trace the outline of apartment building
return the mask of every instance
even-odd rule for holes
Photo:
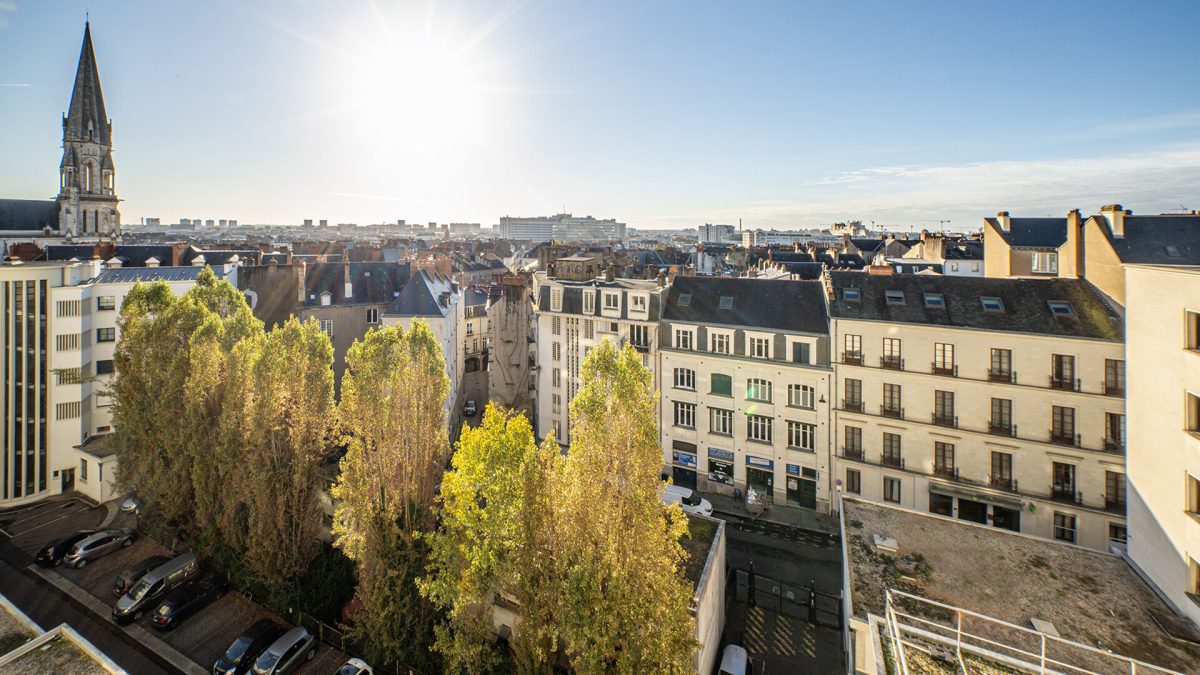
[[[497,227],[497,238],[514,240],[595,241],[624,241],[626,232],[626,224],[618,222],[613,219],[597,219],[592,216],[574,216],[568,213],[539,217],[502,217]]]
[[[585,273],[575,274],[572,269],[562,265],[553,277],[545,271],[533,275],[533,293],[536,345],[536,382],[535,419],[538,437],[544,437],[553,431],[559,444],[568,445],[570,441],[569,405],[580,385],[581,364],[588,351],[602,340],[608,339],[620,346],[631,344],[643,354],[643,364],[654,369],[656,364],[661,299],[667,286],[663,275],[656,280],[614,279],[611,268],[600,278],[591,277]],[[655,388],[659,387],[659,376],[655,374]]]
[[[1129,459],[1129,557],[1174,609],[1200,625],[1200,293],[1200,268],[1133,264],[1125,269],[1124,288],[1128,300],[1127,343],[1129,358],[1128,401],[1130,452]]]
[[[777,503],[829,512],[834,488],[829,465],[829,415],[833,374],[830,364],[828,317],[822,283],[809,281],[676,277],[665,301],[658,345],[661,386],[660,421],[665,468],[677,485],[726,494],[751,488]]]
[[[829,289],[836,382],[833,444],[837,477],[842,490],[857,497],[1103,550],[1126,540],[1125,399],[1124,322],[1087,281],[1062,279],[1037,280],[871,275],[832,272]]]
[[[486,370],[488,354],[488,314],[487,310],[488,292],[481,286],[464,289],[463,296],[464,310],[462,314],[462,323],[459,327],[459,333],[462,344],[464,363],[464,373]]]

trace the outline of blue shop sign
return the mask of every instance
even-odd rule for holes
[[[712,458],[731,462],[735,460],[734,452],[722,450],[714,448],[709,448],[709,457]]]
[[[786,473],[789,475],[800,475],[800,468],[798,465],[786,464]]]
[[[761,467],[766,469],[773,470],[773,460],[766,459],[748,455],[746,457],[746,464],[750,466]]]
[[[677,451],[673,451],[673,460],[676,465],[678,465],[693,469],[697,468],[697,459],[695,455]]]

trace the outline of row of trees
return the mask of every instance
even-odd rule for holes
[[[592,350],[583,365],[583,384],[570,409],[574,442],[565,456],[551,437],[539,446],[526,418],[488,406],[479,429],[464,429],[451,465],[445,405],[450,388],[439,344],[426,324],[372,330],[348,351],[340,403],[334,404],[331,343],[314,322],[294,321],[266,332],[234,287],[205,271],[187,294],[176,298],[165,284],[137,285],[124,302],[112,390],[119,457],[118,486],[135,491],[154,516],[202,554],[232,561],[282,597],[291,597],[320,552],[322,462],[337,445],[346,448],[331,494],[334,500],[333,543],[354,563],[357,605],[351,629],[377,663],[407,664],[428,670],[547,672],[565,660],[578,672],[624,671],[679,672],[690,669],[695,646],[690,609],[691,587],[683,576],[685,518],[677,507],[664,510],[658,498],[660,458],[651,375],[632,348],[619,351],[607,342]],[[496,649],[491,609],[499,597],[518,606],[520,619],[507,651]]]

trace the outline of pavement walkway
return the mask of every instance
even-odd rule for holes
[[[787,505],[771,504],[768,510],[757,516],[750,514],[746,509],[743,501],[730,496],[711,493],[698,493],[713,504],[714,517],[731,518],[749,521],[759,521],[828,534],[835,534],[840,531],[836,517],[819,513],[815,511]]]

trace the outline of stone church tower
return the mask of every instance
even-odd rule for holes
[[[107,117],[94,54],[89,24],[85,24],[85,33],[68,114],[63,119],[63,156],[60,167],[60,192],[57,199],[59,216],[58,223],[60,234],[91,238],[119,234],[120,222],[117,197],[115,193],[115,169],[112,158],[111,120]]]

